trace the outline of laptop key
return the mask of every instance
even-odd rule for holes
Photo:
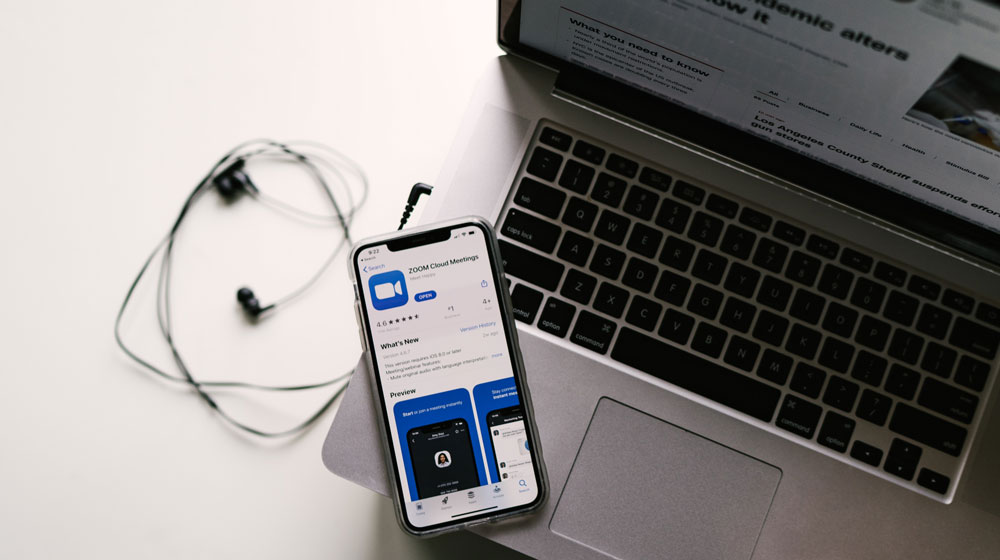
[[[880,309],[887,290],[885,286],[874,282],[866,278],[862,277],[857,280],[851,299],[851,303],[856,306],[873,313],[877,313]]]
[[[775,225],[773,233],[779,239],[796,246],[800,246],[805,239],[805,231],[800,228],[779,220]]]
[[[720,236],[724,225],[721,219],[709,215],[703,212],[696,212],[693,219],[690,227],[687,233],[688,238],[704,244],[709,247],[714,247]]]
[[[851,457],[859,460],[869,465],[876,467],[880,464],[883,454],[883,450],[859,440],[855,440],[850,453]]]
[[[594,244],[593,240],[571,231],[566,231],[562,241],[557,252],[557,256],[561,259],[578,266],[584,266],[586,263]]]
[[[565,133],[553,129],[549,127],[544,127],[539,137],[539,141],[543,143],[556,148],[562,151],[568,150],[572,142],[572,137]]]
[[[656,302],[640,296],[634,296],[631,304],[625,318],[628,323],[647,331],[653,331],[656,325],[663,307]]]
[[[673,192],[676,197],[696,205],[700,205],[703,200],[706,192],[700,188],[683,181],[677,181]]]
[[[942,304],[951,309],[967,314],[972,312],[974,304],[973,298],[969,296],[950,289],[946,289],[943,294],[941,300]]]
[[[752,336],[757,339],[777,347],[781,346],[783,340],[789,324],[788,320],[772,313],[766,310],[762,310],[758,315],[758,319],[753,331]]]
[[[596,278],[572,268],[567,272],[560,294],[568,299],[585,305],[588,304],[596,286],[597,282]]]
[[[725,354],[724,361],[733,366],[748,372],[752,371],[761,348],[760,345],[744,338],[734,335],[731,340]]]
[[[952,314],[945,310],[929,304],[924,304],[921,309],[916,325],[916,330],[922,333],[941,339],[945,337],[952,318]]]
[[[959,456],[968,433],[966,429],[946,421],[903,403],[898,403],[895,408],[889,426],[892,431],[955,457]]]
[[[799,362],[792,377],[789,387],[792,391],[814,398],[818,397],[821,391],[824,382],[826,378],[826,373],[821,370],[803,362]]]
[[[866,273],[870,271],[873,263],[873,258],[857,251],[849,247],[844,247],[840,259],[840,263],[861,273]]]
[[[696,258],[691,273],[697,278],[713,284],[720,284],[728,261],[723,257],[712,252],[706,249],[701,249]]]
[[[686,241],[669,235],[659,258],[659,262],[682,272],[687,270],[695,251],[695,246]]]
[[[779,410],[776,425],[783,429],[807,439],[811,439],[816,429],[822,410],[819,406],[808,402],[789,394],[785,397]]]
[[[735,225],[730,225],[727,229],[719,248],[722,252],[744,260],[749,257],[754,243],[756,239],[756,235],[748,230]]]
[[[611,354],[612,358],[653,376],[765,422],[769,422],[773,416],[780,394],[779,390],[766,384],[704,359],[687,351],[670,345],[623,326]]]
[[[617,245],[623,244],[631,221],[626,217],[606,209],[601,214],[593,233],[599,238]]]
[[[578,140],[573,150],[573,154],[578,157],[596,165],[600,165],[603,160],[606,153],[604,149],[586,142],[582,140]]]
[[[891,341],[888,352],[890,356],[910,364],[916,364],[919,356],[924,344],[924,339],[918,336],[901,329],[896,329]]]
[[[511,294],[512,311],[515,318],[530,325],[534,321],[543,298],[542,293],[523,284],[516,284]]]
[[[568,160],[559,179],[559,185],[578,194],[585,195],[590,189],[590,185],[596,172],[593,168],[574,160]]]
[[[879,387],[882,381],[889,362],[883,357],[861,350],[858,354],[851,372],[852,377],[870,385],[875,387]]]
[[[1000,340],[1000,332],[991,329],[972,322],[960,316],[955,322],[949,341],[953,345],[984,358],[991,360],[995,357]]]
[[[853,273],[831,264],[827,264],[824,269],[816,288],[821,292],[839,299],[843,299],[847,297],[854,277]]]
[[[912,479],[922,452],[921,448],[898,438],[894,438],[891,444],[884,468],[885,471],[908,480]]]
[[[858,312],[851,308],[847,307],[835,302],[831,302],[827,309],[822,325],[823,329],[838,335],[844,338],[850,338],[858,317]]]
[[[695,322],[693,318],[677,310],[668,308],[657,334],[667,339],[682,345],[686,344],[692,332]],[[639,369],[644,369],[638,366],[633,366]]]
[[[854,383],[837,376],[831,376],[829,383],[823,397],[823,402],[828,405],[837,408],[846,412],[850,412],[853,408],[860,387]]]
[[[908,400],[913,398],[921,377],[920,374],[901,365],[897,364],[893,364],[890,369],[890,372],[885,385],[885,390],[890,393]]]
[[[841,373],[846,373],[855,352],[854,347],[849,344],[832,337],[827,337],[824,342],[817,361],[823,366]]]
[[[667,270],[664,270],[657,285],[654,296],[675,306],[679,307],[683,305],[685,299],[691,284],[689,279],[673,273]]]
[[[987,364],[963,355],[960,359],[955,374],[954,381],[959,384],[976,391],[981,391],[985,386],[986,381],[991,367]]]
[[[623,209],[626,213],[644,220],[651,219],[658,203],[660,197],[651,191],[635,185],[633,185],[630,189],[625,201]]]
[[[911,326],[916,313],[919,303],[917,299],[898,291],[894,290],[889,295],[883,315],[887,318],[905,326]]]
[[[822,335],[818,332],[799,324],[795,324],[791,329],[788,340],[786,344],[786,349],[792,353],[808,360],[812,360],[817,351]]]
[[[940,494],[946,494],[950,483],[950,478],[946,476],[926,468],[921,468],[917,478],[917,483],[922,486]]]
[[[819,322],[826,300],[822,297],[818,295],[801,288],[799,288],[796,293],[791,305],[789,313],[794,317],[803,321],[814,325]]]
[[[950,377],[952,369],[957,359],[957,353],[954,349],[943,346],[934,342],[929,342],[923,356],[920,366],[923,370],[943,378]]]
[[[748,207],[744,207],[740,215],[739,221],[745,225],[749,226],[762,232],[767,232],[770,228],[773,219],[768,215]]]
[[[789,260],[785,273],[786,277],[807,286],[811,286],[815,281],[821,264],[819,259],[805,254],[799,251],[794,251]]]
[[[792,291],[792,286],[788,283],[771,276],[766,276],[762,282],[757,296],[756,301],[779,311],[784,311]]]
[[[541,147],[536,147],[527,166],[527,172],[542,179],[550,181],[555,179],[563,159],[561,155]]]
[[[661,242],[663,237],[663,233],[642,223],[636,223],[633,228],[626,246],[630,250],[648,258],[654,258]]]
[[[807,250],[814,253],[832,260],[835,259],[839,250],[839,244],[815,234],[810,236],[806,246]]]
[[[676,233],[682,233],[690,217],[691,211],[689,207],[671,199],[665,198],[662,203],[654,223],[660,226]]]
[[[539,329],[559,337],[565,336],[576,310],[574,306],[550,296],[544,306],[537,325]]]
[[[672,178],[666,174],[648,167],[644,167],[639,176],[639,182],[643,184],[654,188],[664,193],[668,191]]]
[[[855,414],[861,419],[882,427],[887,419],[892,403],[891,399],[872,390],[865,389],[862,394]]]
[[[613,176],[603,172],[598,175],[591,193],[591,199],[602,203],[612,207],[617,207],[623,199],[627,184],[625,180]]]
[[[899,268],[884,262],[880,262],[876,264],[873,274],[876,278],[896,286],[903,286],[906,278],[906,272]]]
[[[638,170],[638,163],[617,154],[611,153],[606,164],[607,169],[630,178],[634,178]]]
[[[789,251],[788,247],[767,238],[762,238],[758,244],[756,252],[753,259],[754,264],[774,273],[780,273],[783,268]]]
[[[555,248],[561,229],[556,225],[511,207],[501,228],[501,233],[509,237],[546,253],[551,253]]]
[[[760,276],[760,272],[745,266],[735,261],[730,267],[724,286],[726,290],[742,296],[748,298],[752,297],[758,283]]]
[[[738,203],[713,193],[709,195],[705,205],[706,209],[712,212],[731,219],[736,217],[739,206]]]
[[[591,203],[576,197],[571,197],[563,214],[562,221],[565,224],[585,232],[589,231],[597,215],[597,206]]]
[[[941,285],[917,275],[912,275],[908,283],[907,288],[910,292],[932,300],[936,300],[941,290]]]
[[[566,193],[527,177],[523,177],[513,199],[514,203],[537,212],[551,218],[557,218],[561,210],[566,197]]]
[[[867,315],[865,315],[861,320],[855,337],[855,341],[862,345],[877,351],[883,350],[887,342],[891,328],[889,324]]]
[[[708,319],[714,320],[721,305],[724,295],[720,292],[701,284],[696,284],[686,308],[690,311]]]
[[[719,320],[721,324],[746,334],[749,330],[756,312],[756,308],[752,305],[734,297],[729,297],[726,302]]]
[[[617,327],[616,323],[585,310],[581,310],[570,338],[571,342],[601,354],[606,354]]]
[[[629,297],[628,291],[607,282],[602,282],[596,294],[593,306],[596,310],[616,318],[621,317]]]
[[[984,302],[981,302],[978,307],[976,313],[976,317],[981,320],[996,327],[1000,327],[1000,309]]]
[[[631,257],[629,261],[622,279],[622,282],[627,286],[646,293],[652,290],[658,270],[656,266],[635,257]]]
[[[846,451],[856,424],[854,420],[843,416],[832,411],[828,411],[825,417],[817,438],[818,443],[842,453]]]
[[[600,243],[595,251],[593,259],[590,265],[590,270],[613,280],[617,279],[624,264],[626,255],[622,252]]]
[[[723,330],[704,322],[700,322],[691,341],[691,348],[701,353],[709,356],[713,358],[718,358],[722,351],[728,334]]]
[[[779,353],[771,349],[765,349],[762,357],[757,369],[758,376],[773,382],[783,386],[791,372],[793,361],[791,357]]]
[[[974,416],[979,400],[976,396],[931,378],[927,378],[922,387],[917,402],[922,406],[963,423],[970,424]]]
[[[499,243],[505,273],[553,292],[558,285],[565,268],[563,264],[515,245],[505,240],[501,239]]]

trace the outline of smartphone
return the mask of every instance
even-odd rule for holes
[[[398,520],[405,531],[421,537],[538,510],[549,492],[497,241],[490,224],[481,218],[469,217],[364,240],[353,248],[350,262],[360,334],[368,363]]]

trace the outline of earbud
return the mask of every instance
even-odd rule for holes
[[[241,191],[256,191],[257,189],[250,178],[243,170],[245,162],[243,158],[239,158],[216,176],[212,180],[219,193],[226,199],[231,201],[235,199]]]
[[[258,317],[266,308],[262,308],[259,301],[252,290],[247,287],[242,287],[238,289],[236,297],[242,307],[247,314],[254,318]]]

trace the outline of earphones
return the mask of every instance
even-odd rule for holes
[[[298,297],[318,281],[343,248],[351,242],[350,222],[367,198],[369,187],[368,180],[360,166],[339,152],[322,144],[310,142],[283,143],[271,140],[252,140],[241,144],[229,151],[216,163],[188,196],[167,234],[147,257],[129,288],[117,315],[114,330],[116,342],[126,355],[148,371],[168,381],[187,385],[211,408],[235,428],[261,437],[279,437],[292,435],[305,429],[321,416],[344,390],[347,384],[340,386],[321,407],[305,420],[289,429],[278,431],[260,430],[230,416],[211,395],[213,391],[239,389],[274,392],[307,390],[328,387],[350,376],[353,370],[330,380],[318,383],[286,386],[275,386],[229,381],[205,381],[198,379],[191,373],[174,340],[171,317],[171,284],[172,260],[176,236],[185,218],[195,202],[212,190],[231,204],[244,195],[284,213],[292,219],[313,224],[317,223],[336,226],[342,233],[341,238],[323,265],[299,288],[268,305],[262,305],[253,290],[245,286],[239,288],[236,293],[237,301],[247,316],[253,321]],[[138,285],[158,255],[160,256],[160,268],[156,284],[157,291],[156,308],[158,327],[180,375],[175,375],[139,356],[126,345],[121,335],[121,322]],[[305,167],[330,202],[334,215],[312,213],[286,203],[265,193],[254,184],[245,168],[252,159],[291,162]],[[348,202],[345,212],[331,187],[330,178],[343,190]],[[360,185],[361,197],[355,202],[353,190]]]

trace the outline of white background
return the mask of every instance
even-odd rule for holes
[[[435,180],[481,68],[500,51],[494,43],[495,3],[487,1],[381,2],[316,1],[4,2],[0,10],[0,172],[5,197],[0,205],[0,292],[4,299],[0,333],[0,450],[0,558],[366,558],[506,555],[505,549],[465,533],[420,542],[397,529],[389,501],[326,472],[319,451],[333,414],[327,413],[313,430],[293,441],[263,443],[228,428],[188,391],[156,380],[125,359],[111,338],[114,315],[142,260],[166,231],[187,194],[220,155],[241,140],[258,137],[320,140],[354,157],[371,176],[373,191],[353,228],[357,238],[394,229],[411,183]],[[237,286],[251,285],[265,304],[292,290],[312,274],[339,237],[335,230],[297,225],[247,199],[226,206],[211,192],[196,207],[177,242],[175,294],[176,339],[196,376],[279,384],[323,380],[352,368],[359,352],[344,261],[340,259],[313,291],[256,326],[244,320],[233,296]],[[325,399],[321,394],[305,397],[229,397],[222,400],[240,418],[265,428],[283,428],[297,421]],[[248,168],[261,190],[317,212],[328,211],[313,185],[297,172],[260,164]],[[151,291],[142,290],[123,332],[139,353],[166,365],[168,356],[153,331]]]

